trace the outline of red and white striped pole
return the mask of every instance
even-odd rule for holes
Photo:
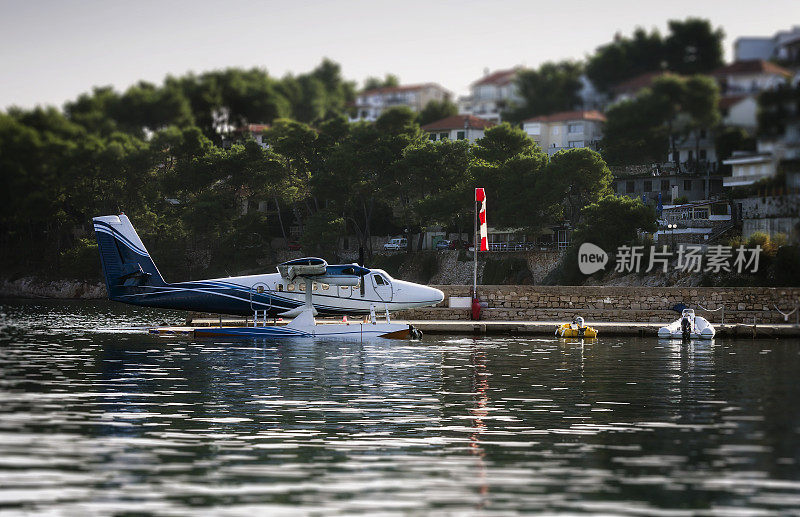
[[[484,188],[475,188],[475,228],[474,251],[473,297],[473,300],[477,299],[477,271],[478,263],[477,256],[478,250],[483,251],[488,251],[488,235],[486,219],[486,196]],[[478,210],[477,203],[481,203],[480,210]],[[480,226],[480,240],[478,240],[478,234]]]
[[[480,251],[488,251],[488,235],[486,217],[486,197],[484,188],[476,188],[476,201],[482,203],[478,215],[480,230]]]

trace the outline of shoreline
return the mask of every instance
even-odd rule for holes
[[[425,320],[392,319],[394,323],[410,324],[424,333],[470,336],[497,335],[519,335],[554,336],[555,328],[565,321],[533,321],[529,320],[509,321]],[[752,325],[746,324],[714,324],[717,334],[714,339],[800,338],[800,324],[783,324],[769,323]],[[630,336],[637,337],[657,337],[658,329],[666,323],[591,321],[586,324],[598,329],[599,339],[609,336],[614,337]],[[250,320],[239,318],[196,318],[187,321],[186,327],[163,327],[163,329],[174,329],[177,334],[190,333],[194,328],[247,326]],[[317,318],[317,323],[322,325],[342,323],[340,319]],[[279,326],[287,324],[289,320],[275,323]],[[565,341],[579,341],[576,339],[568,339]],[[699,343],[704,340],[692,340]]]

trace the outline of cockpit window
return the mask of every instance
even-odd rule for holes
[[[377,286],[385,285],[386,283],[382,276],[378,275],[374,275],[375,282]]]

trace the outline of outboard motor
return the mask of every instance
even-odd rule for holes
[[[682,340],[686,341],[690,340],[692,331],[691,326],[691,321],[688,315],[684,315],[681,320],[681,324]]]

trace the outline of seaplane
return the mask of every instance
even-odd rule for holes
[[[194,336],[234,336],[253,337],[376,336],[392,338],[408,338],[419,334],[411,325],[391,322],[390,312],[406,309],[436,305],[444,299],[442,291],[427,286],[395,279],[382,269],[371,269],[355,264],[330,265],[321,258],[309,257],[292,260],[278,265],[276,273],[221,278],[173,283],[165,281],[127,216],[120,214],[92,218],[109,299],[131,305],[253,317],[252,327],[211,327],[194,330]],[[321,315],[366,317],[363,322],[317,323],[314,316]],[[267,325],[269,318],[292,318],[287,325]],[[385,312],[385,321],[378,321],[377,313]]]

